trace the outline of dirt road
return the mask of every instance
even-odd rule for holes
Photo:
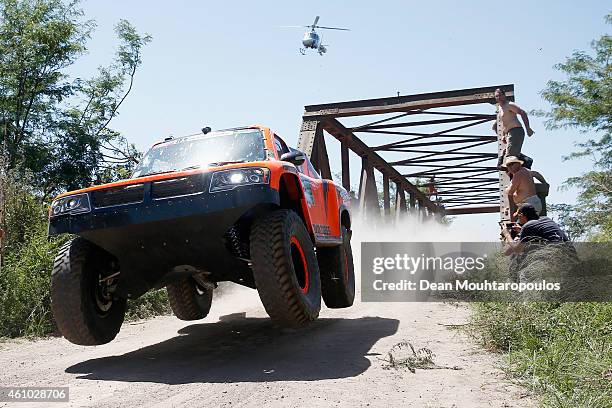
[[[277,329],[266,317],[255,291],[240,289],[220,298],[207,318],[197,323],[182,322],[170,316],[125,325],[117,339],[108,345],[97,347],[76,347],[60,337],[33,342],[21,341],[0,344],[0,384],[27,386],[70,386],[70,403],[51,406],[137,407],[204,406],[242,407],[285,406],[326,407],[330,406],[495,407],[533,407],[533,401],[524,395],[524,390],[510,384],[497,367],[498,358],[479,349],[464,335],[448,326],[465,323],[470,313],[467,307],[435,303],[359,303],[347,310],[323,310],[320,320],[305,330]],[[448,369],[417,369],[414,374],[407,370],[385,369],[384,359],[394,344],[408,340],[417,348],[426,347],[433,351],[435,363]],[[14,405],[23,408],[37,404],[19,403]]]

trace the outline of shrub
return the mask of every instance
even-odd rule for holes
[[[171,312],[166,290],[162,289],[148,292],[139,298],[128,302],[128,308],[126,316],[126,320],[135,320],[144,319],[159,315],[169,315]]]
[[[543,393],[542,405],[558,407],[612,407],[612,303],[549,303],[539,302],[505,303],[489,302],[475,304],[476,310],[472,325],[483,344],[494,350],[508,352],[506,358],[509,370],[533,389]]]

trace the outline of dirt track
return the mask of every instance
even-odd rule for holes
[[[108,345],[90,348],[72,345],[60,337],[34,342],[20,341],[0,344],[0,384],[27,386],[70,386],[70,403],[52,405],[116,407],[219,406],[321,406],[514,407],[533,406],[533,401],[524,395],[524,390],[510,384],[497,367],[498,357],[480,350],[467,337],[447,326],[464,323],[469,315],[468,308],[436,303],[359,303],[347,310],[323,310],[320,320],[305,330],[277,329],[266,317],[255,291],[239,289],[220,298],[207,318],[200,322],[182,322],[170,316],[125,325],[117,339]],[[407,370],[384,369],[383,359],[393,345],[407,339],[417,348],[426,347],[435,352],[435,364],[462,369],[418,369],[414,374]],[[30,403],[17,403],[17,407],[37,406]]]

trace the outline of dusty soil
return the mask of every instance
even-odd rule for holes
[[[208,317],[198,322],[182,322],[170,316],[125,325],[113,343],[97,347],[74,346],[60,337],[31,342],[23,340],[0,343],[0,386],[70,386],[70,402],[51,406],[138,407],[222,406],[227,407],[299,406],[318,407],[338,406],[485,407],[534,407],[534,400],[521,388],[510,383],[499,368],[500,358],[481,349],[465,335],[451,326],[465,324],[471,311],[465,306],[436,303],[358,303],[350,309],[340,310],[323,309],[319,320],[309,328],[298,330],[276,328],[266,316],[255,291],[239,288],[219,298]],[[418,369],[413,373],[406,369],[385,369],[387,354],[400,341],[408,341],[417,348],[427,347],[435,354],[434,362],[442,369]],[[14,405],[23,408],[37,404],[19,403]]]

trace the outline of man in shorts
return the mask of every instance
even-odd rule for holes
[[[493,124],[493,129],[497,134],[497,125],[499,121],[502,125],[502,141],[507,143],[505,153],[499,158],[498,167],[500,169],[505,157],[512,156],[521,158],[527,163],[526,167],[530,169],[532,160],[526,156],[522,155],[521,151],[525,136],[525,132],[517,116],[520,115],[527,131],[527,136],[532,136],[535,132],[530,128],[529,119],[527,113],[514,103],[507,100],[504,92],[499,88],[495,90],[495,98],[497,105],[497,121]]]
[[[531,171],[523,167],[523,161],[515,156],[507,156],[504,164],[508,172],[512,177],[511,185],[505,191],[508,196],[509,201],[514,203],[517,206],[527,203],[531,204],[536,210],[538,214],[542,211],[542,203],[539,197],[537,196],[535,184],[533,180],[533,175]],[[512,219],[514,222],[514,215]]]

